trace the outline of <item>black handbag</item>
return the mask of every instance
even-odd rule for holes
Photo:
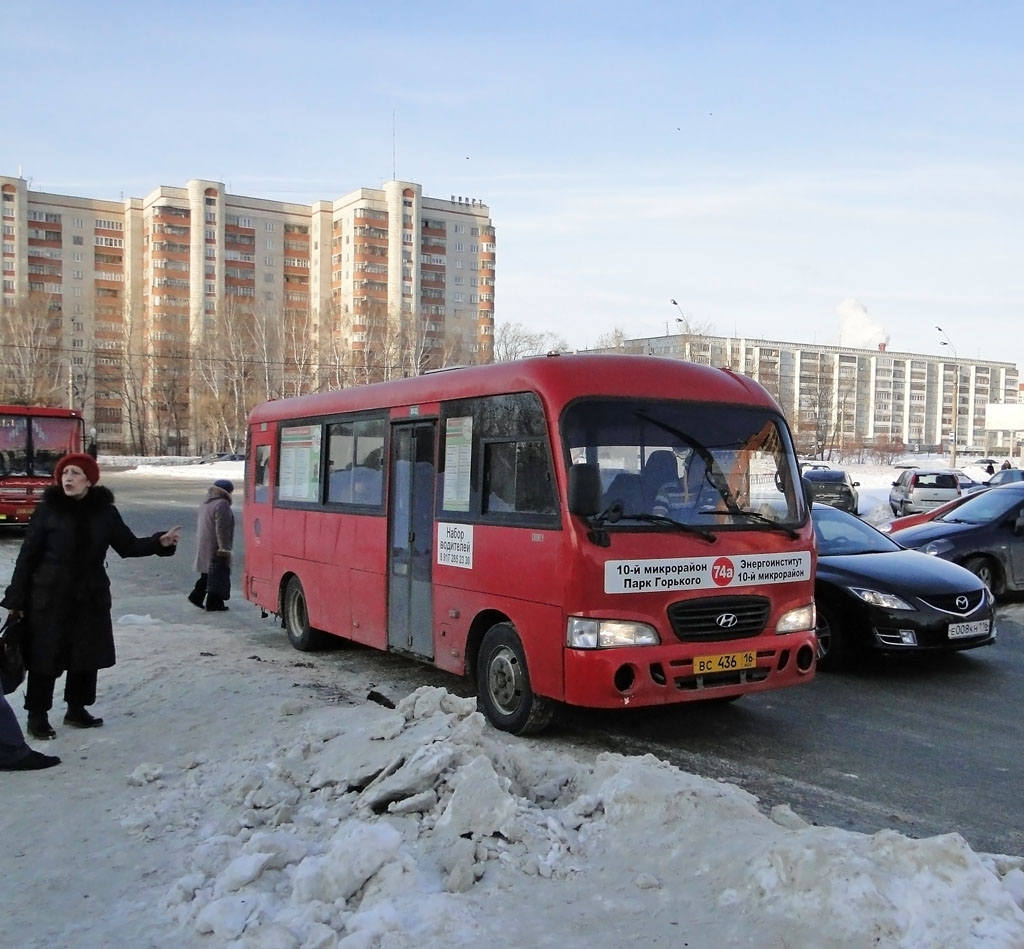
[[[230,597],[230,562],[225,558],[215,556],[209,567],[207,577],[207,595],[227,601]]]
[[[23,620],[12,620],[9,615],[0,632],[0,682],[4,694],[10,694],[20,687],[26,675],[22,649]]]

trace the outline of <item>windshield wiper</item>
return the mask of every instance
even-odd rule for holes
[[[796,530],[781,523],[758,512],[746,510],[740,510],[729,513],[734,516],[742,516],[766,525],[771,529],[785,533],[792,539],[796,539],[800,536]]]
[[[717,539],[717,535],[707,528],[702,526],[684,523],[665,516],[645,513],[623,513],[620,518],[664,526],[683,532],[696,534],[710,543],[714,543]]]

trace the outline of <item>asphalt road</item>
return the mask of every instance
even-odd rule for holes
[[[1001,603],[996,613],[1000,640],[993,646],[947,657],[915,657],[879,661],[853,673],[821,674],[808,686],[744,698],[728,705],[693,705],[612,713],[564,709],[546,739],[552,743],[577,745],[591,753],[604,750],[633,754],[653,753],[688,771],[736,783],[757,796],[765,808],[788,802],[805,820],[870,833],[889,827],[915,837],[958,831],[976,851],[1024,855],[1024,823],[1021,819],[1024,773],[1024,602]],[[152,571],[112,556],[108,564],[113,581],[149,593],[188,592],[195,578],[192,561],[196,509],[205,492],[206,483],[172,478],[140,478],[109,472],[103,480],[115,492],[122,515],[138,535],[182,524],[184,536],[179,554]],[[367,672],[381,691],[397,699],[419,685],[440,685],[465,693],[461,681],[406,659],[359,648],[316,655],[315,661]],[[276,622],[259,619],[259,610],[236,597],[224,620],[245,630],[265,649],[291,650]],[[236,585],[242,557],[241,510],[238,515]],[[18,544],[17,534],[0,534],[0,545]]]

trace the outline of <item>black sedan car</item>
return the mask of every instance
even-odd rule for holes
[[[809,484],[814,497],[814,501],[830,505],[854,514],[858,513],[859,497],[857,490],[860,482],[854,482],[846,471],[835,469],[814,469],[808,468],[802,472],[803,479]]]
[[[815,585],[819,669],[836,669],[868,653],[963,650],[993,643],[996,637],[992,594],[976,576],[961,567],[904,548],[854,515],[815,503],[812,514],[818,550]]]
[[[955,509],[928,522],[900,531],[898,535],[900,543],[930,555],[962,565],[980,578],[996,596],[1006,592],[1024,590],[1024,482],[1017,481],[995,487],[973,496]]]

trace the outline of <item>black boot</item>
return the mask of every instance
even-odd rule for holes
[[[30,736],[40,740],[46,740],[55,739],[57,735],[56,731],[52,727],[48,720],[48,716],[46,712],[29,712],[27,722],[27,730]]]
[[[82,728],[88,728],[99,727],[103,725],[103,719],[100,717],[95,717],[90,714],[84,706],[72,706],[68,705],[68,710],[64,718],[64,723],[73,727]]]
[[[201,609],[203,608],[203,594],[197,594],[194,589],[188,596],[188,599],[192,604]]]
[[[28,754],[14,763],[6,765],[0,765],[0,771],[15,771],[38,770],[49,768],[61,763],[60,757],[46,755],[34,750],[30,750]]]

